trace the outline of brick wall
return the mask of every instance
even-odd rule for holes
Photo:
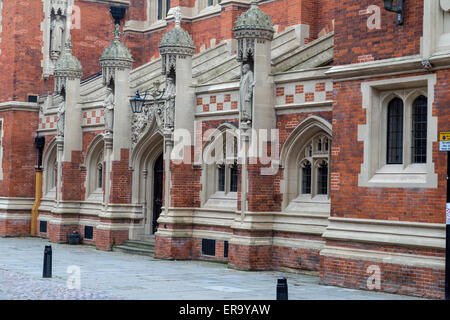
[[[335,35],[334,64],[345,64],[398,57],[419,54],[420,50],[420,38],[422,34],[423,6],[423,0],[409,1],[405,5],[405,21],[403,25],[396,25],[396,14],[388,12],[383,9],[383,0],[337,0],[335,4]],[[381,29],[368,29],[367,25],[367,21],[372,14],[366,13],[367,9],[370,5],[375,5],[381,8]]]
[[[365,114],[366,110],[362,108],[361,81],[335,82],[336,91],[333,114],[333,153],[331,166],[332,174],[336,174],[341,177],[339,181],[339,192],[331,193],[331,215],[338,217],[409,221],[432,223],[444,223],[446,170],[446,154],[438,151],[438,142],[433,144],[433,161],[435,165],[435,171],[438,175],[438,188],[378,188],[358,187],[358,178],[363,160],[363,142],[357,141],[358,124],[365,124]],[[448,93],[450,87],[445,79],[450,72],[441,70],[438,74],[438,81],[436,86],[435,101],[433,108],[433,115],[439,116],[438,131],[445,131],[449,118],[448,104],[449,100]]]
[[[34,144],[34,131],[37,127],[38,119],[38,112],[16,111],[4,111],[0,113],[0,118],[4,118],[3,125],[3,158],[2,163],[3,175],[3,179],[0,184],[0,196],[11,197],[34,197],[35,189],[35,170],[34,168],[37,164],[37,150]]]

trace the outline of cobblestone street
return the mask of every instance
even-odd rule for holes
[[[285,276],[288,281],[290,300],[316,299],[360,299],[414,299],[411,297],[319,285],[318,276],[279,272],[247,272],[230,269],[224,264],[195,261],[167,261],[115,252],[107,252],[99,251],[90,246],[71,246],[64,244],[52,244],[53,258],[53,277],[49,279],[42,279],[42,268],[44,247],[48,241],[35,238],[0,238],[0,299],[44,299],[48,300],[61,299],[80,300],[87,299],[98,300],[123,299],[178,300],[182,299],[201,300],[221,300],[225,299],[242,300],[275,300],[276,283],[278,276]],[[69,266],[77,266],[81,272],[81,289],[70,289],[67,284],[73,273],[67,273]]]

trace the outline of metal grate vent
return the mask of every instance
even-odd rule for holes
[[[94,231],[92,226],[85,226],[84,231],[84,239],[91,240],[93,239],[93,231]]]
[[[40,233],[47,233],[47,221],[40,221]]]
[[[202,254],[204,255],[215,256],[216,246],[216,240],[206,239],[202,239]]]
[[[224,241],[224,257],[227,258],[228,258],[228,241]]]

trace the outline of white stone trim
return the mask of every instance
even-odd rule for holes
[[[327,101],[315,102],[311,102],[299,103],[289,104],[275,105],[275,110],[278,115],[285,114],[289,114],[303,112],[301,113],[308,112],[312,112],[333,111],[332,107],[333,101],[331,100],[325,100]]]
[[[5,212],[0,212],[0,220],[31,220],[31,213],[30,215],[24,214],[17,214]]]
[[[14,101],[10,101],[6,102],[0,103],[0,111],[24,111],[39,112],[39,107],[37,103],[24,102]]]
[[[128,231],[131,225],[130,224],[114,223],[103,223],[101,222],[96,226],[97,230],[102,230],[121,231]]]
[[[390,245],[444,249],[445,247],[445,224],[438,224],[381,220],[342,218],[330,217],[328,226],[323,234],[323,238],[328,240],[349,241]]]
[[[34,199],[32,198],[18,198],[0,197],[0,210],[31,210],[32,207],[34,203]]]
[[[272,245],[277,246],[293,248],[304,249],[315,250],[319,250],[323,249],[325,245],[325,241],[315,240],[296,238],[274,237],[273,236],[273,240]]]
[[[366,124],[358,125],[358,141],[364,142],[363,161],[358,179],[358,186],[370,187],[437,188],[437,175],[434,168],[433,157],[433,142],[437,141],[437,117],[433,116],[434,92],[434,87],[436,83],[436,74],[425,75],[365,82],[361,83],[362,101],[362,108],[366,109]],[[386,102],[391,95],[395,94],[401,97],[404,102],[408,101],[408,97],[424,87],[428,101],[427,123],[427,163],[423,165],[410,165],[408,159],[403,158],[403,165],[398,166],[385,164],[385,156],[383,159],[383,149],[385,151],[383,119],[383,112]],[[405,111],[409,107],[408,103],[404,104]],[[407,144],[402,147],[407,150]],[[408,126],[406,122],[404,132]]]
[[[422,268],[428,268],[440,270],[445,270],[445,259],[442,257],[428,256],[408,254],[386,252],[371,250],[355,249],[340,247],[335,247],[325,246],[320,252],[320,256],[327,257],[364,261],[368,261],[376,263],[393,264]]]
[[[423,72],[424,70],[422,63],[422,59],[418,54],[413,56],[407,56],[395,58],[371,61],[372,62],[356,63],[347,65],[335,66],[324,73],[331,78],[336,82],[368,78],[372,78],[375,76],[384,76],[418,72]]]

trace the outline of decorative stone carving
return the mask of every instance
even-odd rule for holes
[[[167,82],[165,90],[162,99],[165,100],[165,113],[164,126],[168,129],[173,129],[174,127],[175,104],[176,90],[174,80],[172,77],[168,76],[167,78]]]
[[[176,59],[182,56],[191,56],[194,54],[195,48],[193,41],[189,34],[185,30],[181,28],[181,11],[179,7],[174,8],[175,27],[164,35],[160,43],[159,48],[160,54],[162,58],[162,73],[167,74],[176,69]]]
[[[66,80],[68,79],[72,80],[78,78],[79,80],[82,76],[82,68],[80,63],[77,58],[72,55],[72,45],[69,37],[66,43],[65,48],[65,52],[60,57],[56,63],[54,72],[55,76],[55,92],[60,93],[66,85]]]
[[[233,29],[235,36],[238,41],[238,47],[237,60],[240,62],[247,62],[250,55],[253,56],[254,54],[255,39],[261,41],[268,40],[272,40],[274,32],[273,28],[273,24],[269,16],[268,16],[259,8],[256,0],[252,0],[251,6],[249,10],[245,12],[237,18],[235,25]]]
[[[56,15],[52,16],[51,27],[51,33],[50,52],[50,56],[52,60],[57,60],[63,50],[64,44],[65,22],[65,18],[61,14],[57,13]]]
[[[128,69],[132,69],[133,59],[131,53],[127,47],[120,41],[120,37],[121,33],[119,24],[115,24],[114,39],[112,43],[106,48],[104,50],[99,60],[102,67],[103,81],[104,85],[109,85],[111,81],[115,79],[115,71],[127,68]]]
[[[106,95],[103,103],[105,118],[105,130],[106,134],[112,133],[113,131],[114,119],[114,106],[115,106],[114,102],[115,100],[113,91],[111,87],[107,87],[106,90]]]
[[[143,112],[139,114],[133,114],[131,127],[132,133],[132,148],[134,148],[137,143],[149,128],[149,126],[155,119],[159,131],[164,134],[169,134],[173,132],[174,126],[175,107],[176,89],[174,79],[168,75],[166,87],[162,93],[159,89],[159,82],[155,82],[153,87],[150,91],[150,93],[153,98],[146,102],[143,107]]]
[[[62,137],[64,136],[65,118],[65,99],[64,95],[62,95],[62,99],[60,103],[58,104],[57,119],[57,136]]]
[[[242,74],[240,82],[240,104],[241,122],[247,123],[251,122],[252,118],[252,106],[253,100],[254,82],[254,78],[253,73],[250,69],[249,64],[244,64],[242,68]]]

